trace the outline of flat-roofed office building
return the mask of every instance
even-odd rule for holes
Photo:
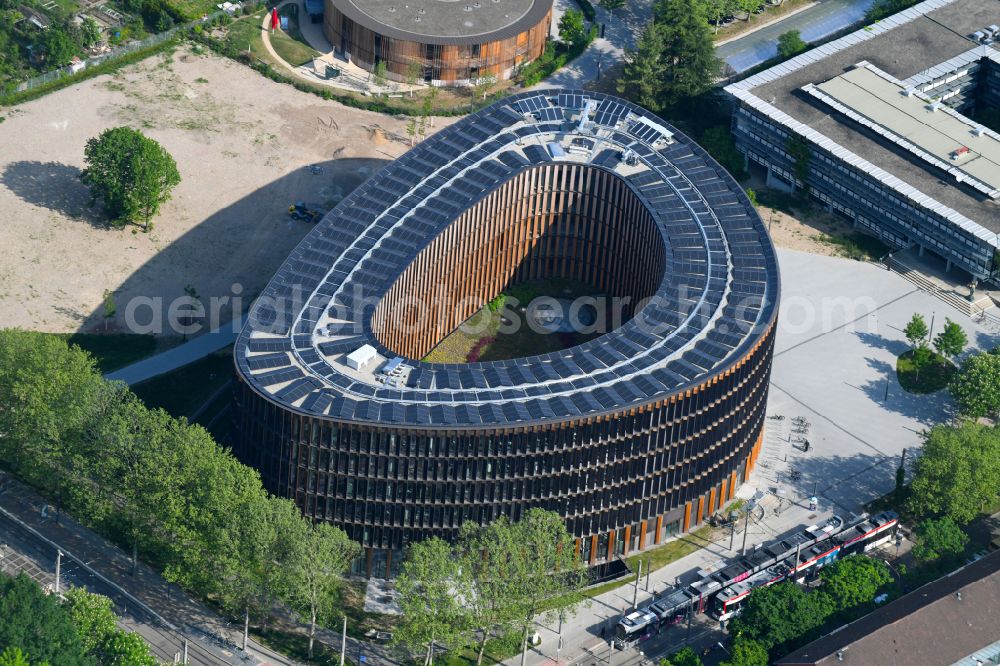
[[[1000,6],[993,0],[929,0],[725,88],[739,102],[732,127],[737,147],[751,162],[766,167],[770,185],[809,192],[830,210],[846,216],[855,226],[896,248],[916,247],[920,253],[930,252],[977,279],[989,278],[997,268],[993,263],[1000,229],[1000,134],[973,119],[986,108],[1000,109],[1000,53],[991,35],[1000,40]]]

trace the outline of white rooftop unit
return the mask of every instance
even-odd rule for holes
[[[365,367],[377,357],[377,351],[372,345],[365,344],[346,356],[346,363],[351,369],[359,370]]]

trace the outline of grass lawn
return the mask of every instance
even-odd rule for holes
[[[216,11],[216,0],[168,0],[168,4],[174,8],[188,20],[194,20],[212,12]]]
[[[94,334],[79,333],[75,334],[56,334],[70,344],[75,345],[88,352],[96,359],[98,368],[103,374],[124,367],[156,353],[175,346],[181,342],[180,337],[164,337],[158,338],[151,335],[125,334]]]
[[[913,358],[913,351],[911,350],[899,356],[897,360],[897,378],[902,388],[908,392],[918,394],[926,394],[935,392],[946,387],[957,370],[956,366],[949,360],[933,352],[929,362],[917,372]]]
[[[270,41],[277,54],[285,61],[294,66],[299,66],[310,62],[320,53],[311,47],[301,33],[298,24],[298,5],[286,5],[279,10],[280,15],[288,17],[288,31],[274,30],[270,35]]]
[[[261,24],[265,11],[261,10],[251,15],[233,21],[226,29],[225,41],[227,45],[246,54],[248,46],[252,55],[261,59],[268,60],[268,55],[262,44],[261,35]]]
[[[511,359],[543,354],[573,347],[601,335],[601,333],[559,333],[537,332],[525,323],[524,314],[521,308],[539,296],[548,296],[571,299],[581,296],[603,297],[587,284],[571,280],[553,279],[526,282],[509,288],[502,295],[508,306],[518,317],[520,324],[515,332],[501,332],[501,312],[492,312],[487,306],[478,311],[457,329],[443,339],[423,360],[427,362],[446,363],[466,363],[474,360],[487,361]],[[461,329],[467,324],[476,332],[467,332]],[[478,348],[478,358],[470,358],[470,354]],[[513,308],[514,300],[521,305]]]
[[[626,561],[633,571],[637,570],[639,560],[643,560],[643,572],[657,570],[710,544],[715,536],[716,528],[706,525],[685,534],[663,545],[642,552],[629,557]]]
[[[232,380],[234,373],[232,357],[232,346],[227,348],[174,371],[151,379],[134,386],[133,391],[151,408],[162,408],[175,417],[189,417],[196,412],[211,398],[213,394]],[[210,410],[206,410],[204,418],[209,419],[215,414],[209,414]]]

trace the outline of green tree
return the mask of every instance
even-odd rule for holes
[[[948,561],[954,559],[962,554],[969,540],[968,536],[952,518],[946,516],[939,519],[926,519],[917,524],[916,533],[918,538],[913,550],[914,557],[923,562],[928,562],[941,559]]]
[[[926,341],[929,331],[924,317],[918,313],[914,313],[903,331],[912,348],[915,349],[926,345]]]
[[[931,353],[927,345],[928,328],[922,315],[915,313],[904,329],[904,335],[910,343],[913,349],[912,354],[913,365],[918,378],[921,369],[931,360]]]
[[[511,549],[504,554],[508,564],[507,574],[511,587],[516,593],[515,601],[518,612],[517,625],[521,633],[521,662],[523,666],[526,657],[529,633],[538,615],[551,623],[561,614],[571,613],[584,598],[581,591],[588,579],[579,558],[575,556],[574,542],[559,514],[538,508],[527,510],[519,522],[513,524],[512,537],[507,542]]]
[[[665,106],[670,106],[703,93],[712,88],[721,70],[721,64],[715,54],[714,45],[701,0],[658,0],[654,6],[654,20],[661,25],[663,48],[662,60],[664,67],[662,102]]]
[[[409,96],[413,97],[414,88],[417,82],[423,74],[423,68],[419,61],[413,60],[408,63],[406,68],[405,77],[406,83],[409,88]]]
[[[577,10],[566,10],[560,19],[558,27],[558,35],[563,42],[569,45],[576,45],[581,43],[585,40],[587,35],[583,13]]]
[[[616,83],[616,90],[637,104],[653,111],[660,111],[663,92],[663,83],[666,72],[666,65],[664,61],[664,49],[663,32],[656,22],[648,22],[635,48],[626,50],[624,71]]]
[[[77,632],[68,614],[57,602],[56,597],[44,594],[40,587],[24,574],[19,574],[15,579],[0,573],[0,646],[19,648],[35,663],[47,663],[62,666],[88,666],[90,662],[79,639]]]
[[[773,650],[777,652],[808,635],[827,620],[835,610],[835,605],[831,597],[821,590],[807,591],[794,582],[788,581],[755,590],[749,597],[742,613],[730,622],[729,630],[732,635],[757,641],[769,651]]]
[[[703,662],[693,648],[686,646],[680,650],[661,660],[659,666],[702,666]]]
[[[102,300],[103,308],[103,313],[105,321],[105,329],[107,332],[108,325],[111,319],[116,315],[117,307],[114,297],[113,291],[105,289]]]
[[[479,77],[476,80],[474,88],[474,94],[477,99],[481,97],[484,101],[487,96],[491,93],[496,85],[497,81],[496,77],[490,73]]]
[[[80,28],[83,46],[89,48],[101,40],[101,29],[95,20],[88,16],[84,18]]]
[[[915,4],[920,0],[878,0],[866,11],[865,20],[869,22],[875,22],[906,9]]]
[[[708,128],[702,135],[699,144],[734,177],[739,177],[745,174],[745,158],[736,147],[729,127],[724,125],[719,125]]]
[[[131,548],[132,575],[136,573],[139,551],[145,540],[150,547],[149,535],[154,534],[163,517],[164,485],[169,483],[170,472],[159,467],[171,457],[166,450],[173,437],[173,420],[164,410],[150,410],[123,385],[109,385],[102,409],[96,412],[96,422],[91,432],[91,456],[84,456],[93,462],[91,475],[105,492],[104,514],[111,529],[124,536]]]
[[[852,555],[820,570],[820,577],[823,581],[823,591],[830,595],[838,610],[851,609],[871,601],[877,595],[880,588],[893,580],[887,565],[880,560],[862,555]]]
[[[714,23],[714,31],[716,35],[722,23],[722,18],[728,16],[737,10],[735,0],[706,0],[705,5],[706,14]]]
[[[0,655],[0,666],[31,666],[27,656],[20,648],[7,646]]]
[[[268,543],[266,552],[259,563],[262,584],[256,591],[260,596],[255,605],[261,611],[262,629],[266,632],[270,612],[279,600],[292,598],[290,586],[292,582],[286,572],[293,570],[296,555],[299,551],[297,544],[297,537],[305,534],[301,528],[304,520],[301,513],[292,500],[274,497],[268,497],[269,520],[274,538]]]
[[[625,0],[599,0],[599,3],[602,8],[609,12],[609,16],[613,19],[614,12],[619,9],[623,8],[625,5]]]
[[[808,187],[811,158],[812,153],[808,143],[805,138],[797,134],[789,136],[786,142],[786,150],[792,158],[794,162],[793,168],[796,180],[802,184],[802,189],[803,193],[808,193]]]
[[[953,322],[950,318],[946,318],[945,325],[941,333],[936,336],[933,342],[934,347],[939,354],[946,358],[954,358],[960,355],[965,349],[968,344],[968,338],[966,334],[959,324]]]
[[[112,608],[112,601],[107,597],[89,592],[83,587],[73,587],[65,592],[65,602],[63,606],[77,630],[84,652],[99,659],[105,644],[113,635],[120,631],[116,624],[117,620]]]
[[[402,615],[394,636],[395,641],[406,646],[411,651],[423,650],[425,666],[433,665],[435,646],[451,650],[462,647],[467,641],[468,619],[466,610],[459,601],[456,593],[461,589],[461,561],[448,543],[436,537],[411,544],[408,548],[396,584],[398,599]]]
[[[763,6],[765,0],[735,0],[737,8],[746,14],[746,21],[749,22],[752,18],[753,14]]]
[[[119,630],[112,635],[104,646],[104,657],[101,662],[102,666],[157,666],[158,662],[152,655],[147,644],[138,634]]]
[[[729,658],[721,663],[720,666],[768,666],[769,662],[767,649],[760,643],[756,641],[739,637],[731,645]]]
[[[925,433],[922,454],[917,458],[911,486],[910,509],[919,516],[947,516],[962,526],[975,518],[987,504],[995,500],[1000,486],[1000,432],[994,427],[988,427],[975,422],[965,421],[956,426],[938,425]]]
[[[778,54],[784,58],[790,58],[806,50],[808,47],[807,43],[802,39],[799,30],[790,30],[781,34],[778,39]]]
[[[65,31],[58,27],[53,26],[42,33],[39,39],[39,43],[44,50],[47,64],[57,67],[66,66],[79,52],[78,46]]]
[[[125,632],[116,626],[117,619],[113,611],[111,600],[104,596],[87,592],[84,588],[72,588],[65,593],[66,600],[63,606],[76,629],[85,652],[103,666],[156,666],[156,661],[151,654],[148,645],[136,634]]]
[[[14,329],[0,330],[0,458],[24,479],[54,495],[60,508],[67,497],[68,479],[74,467],[80,464],[79,443],[103,388],[103,381],[95,369],[93,359],[85,352],[54,336]]]
[[[81,178],[89,186],[93,201],[102,200],[109,218],[114,226],[123,226],[130,222],[141,221],[145,230],[151,229],[151,220],[158,212],[162,203],[170,199],[172,190],[181,181],[174,159],[159,143],[128,127],[118,127],[106,130],[97,137],[88,140],[85,150],[85,167]]]
[[[508,635],[512,630],[518,615],[517,592],[506,575],[508,564],[506,554],[512,551],[513,526],[508,520],[498,520],[484,527],[469,521],[462,525],[458,541],[458,548],[461,588],[468,615],[468,624],[478,641],[476,666],[481,666],[487,642],[492,638],[498,638]]]
[[[268,583],[265,579],[266,572],[273,571],[268,560],[274,549],[274,542],[279,537],[271,520],[273,516],[267,495],[259,484],[248,478],[248,483],[242,494],[242,499],[236,503],[229,528],[221,534],[221,548],[215,553],[216,575],[223,584],[222,601],[233,613],[240,613],[243,618],[242,646],[245,651],[249,637],[250,614],[263,610],[270,613],[270,608],[261,609],[259,603],[268,597]]]
[[[380,89],[387,84],[387,66],[385,61],[380,60],[375,65],[372,72],[372,80],[375,86],[376,86]],[[381,90],[377,90],[377,94],[380,94]]]
[[[309,623],[308,646],[308,657],[312,659],[317,623],[334,619],[336,592],[342,582],[342,576],[349,568],[354,559],[360,555],[360,546],[351,540],[344,531],[325,523],[310,524],[303,521],[297,535],[286,535],[292,538],[292,548],[289,587],[292,605],[304,620]]]
[[[949,390],[961,413],[972,418],[989,417],[995,419],[1000,415],[1000,355],[989,353],[972,355],[965,359],[949,385]]]

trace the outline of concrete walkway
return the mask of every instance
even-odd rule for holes
[[[180,345],[105,375],[105,379],[110,380],[122,381],[130,385],[136,384],[156,376],[167,373],[187,365],[234,343],[245,322],[245,314],[212,331],[207,332]]]

